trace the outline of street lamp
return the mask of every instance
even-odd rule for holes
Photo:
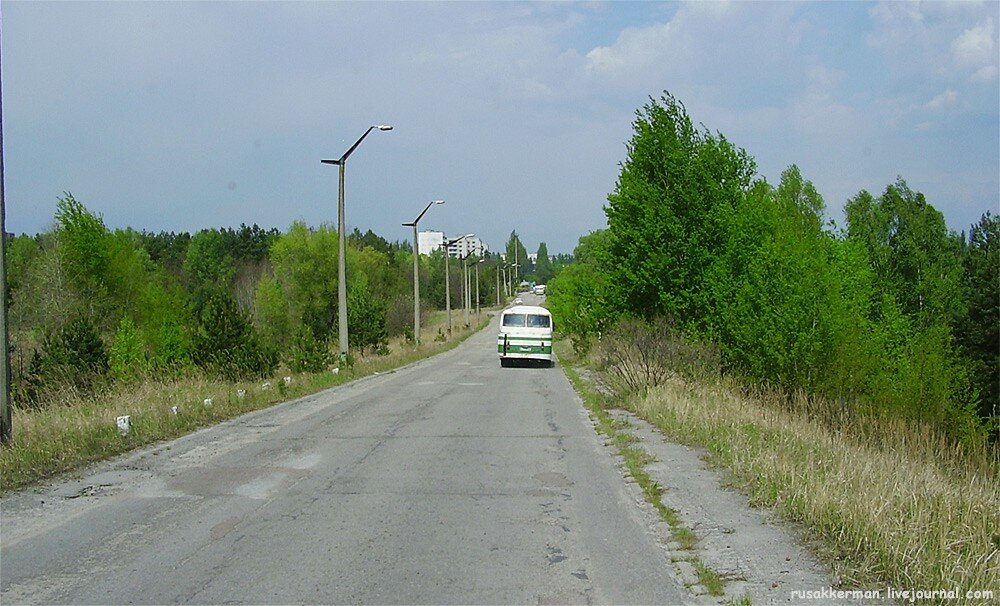
[[[463,303],[463,310],[466,327],[470,326],[469,314],[471,310],[471,283],[468,268],[468,259],[473,255],[474,251],[470,250],[462,259],[463,263],[463,286],[464,290]]]
[[[476,236],[473,232],[472,234],[467,234],[444,242],[446,273],[446,311],[449,336],[452,331],[451,304],[450,301],[450,283],[449,262],[450,256],[449,247],[466,238]]]
[[[345,212],[344,196],[345,186],[345,167],[347,159],[372,130],[389,131],[394,127],[388,125],[375,125],[368,128],[364,134],[337,160],[320,160],[324,164],[331,164],[339,166],[338,224],[338,322],[340,359],[342,363],[346,361],[348,350],[346,273]]]
[[[418,232],[418,223],[431,206],[437,204],[444,204],[444,200],[436,200],[427,204],[425,208],[412,223],[405,223],[401,225],[413,228],[414,246],[413,250],[414,256],[414,341],[415,345],[419,345],[420,341],[420,321],[419,298],[419,255]]]
[[[2,353],[0,357],[0,444],[9,445],[13,440],[12,425],[11,388],[11,377],[8,314],[6,296],[0,302],[0,349]],[[3,135],[2,116],[0,116],[0,293],[7,293],[6,254],[7,247],[6,226],[6,213],[4,191]],[[0,85],[0,107],[2,107],[2,85]]]
[[[503,295],[505,299],[507,296],[507,284],[506,267],[506,263],[499,263],[499,270],[500,278],[499,278],[502,283]]]
[[[480,314],[480,300],[479,277],[479,265],[485,261],[485,259],[481,258],[476,263],[475,281],[476,283],[476,313],[478,318]]]

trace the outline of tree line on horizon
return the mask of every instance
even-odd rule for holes
[[[318,372],[335,363],[333,338],[337,328],[337,231],[329,226],[309,227],[297,221],[285,232],[242,224],[239,228],[203,229],[193,234],[108,228],[103,220],[68,193],[58,201],[53,230],[32,236],[21,235],[7,239],[8,285],[6,296],[11,334],[12,385],[14,406],[45,406],[62,400],[67,389],[90,394],[112,384],[128,384],[149,376],[181,376],[193,370],[232,380],[271,376],[281,364],[294,372]],[[389,337],[403,336],[412,343],[413,301],[413,260],[410,242],[389,241],[369,230],[364,233],[355,228],[346,238],[349,339],[352,352],[385,353]],[[422,315],[445,307],[445,252],[438,250],[420,257]],[[552,276],[571,260],[567,256],[548,257],[544,242],[540,244],[538,262],[531,264],[515,230],[506,247],[512,255],[516,246],[523,260],[516,279]],[[486,254],[480,271],[479,302],[483,307],[495,303],[497,255]],[[453,309],[462,309],[462,262],[452,259],[449,275]]]
[[[846,227],[824,220],[825,201],[795,165],[788,167],[776,187],[757,174],[754,158],[719,134],[695,125],[681,102],[668,93],[637,110],[634,131],[615,187],[605,207],[608,227],[580,238],[571,264],[548,287],[549,306],[561,328],[572,334],[576,348],[584,350],[623,317],[667,321],[690,340],[719,350],[723,371],[790,392],[799,391],[836,401],[861,414],[888,415],[924,423],[957,439],[977,441],[997,432],[1000,380],[1000,219],[988,212],[966,234],[949,231],[942,214],[900,177],[877,196],[863,190],[845,203]]]

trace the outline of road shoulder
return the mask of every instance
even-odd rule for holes
[[[605,440],[605,447],[613,453],[630,492],[645,518],[650,532],[656,535],[674,567],[674,572],[697,602],[708,604],[793,604],[819,601],[826,604],[851,604],[859,601],[837,596],[837,581],[819,558],[806,546],[798,529],[771,510],[751,507],[745,495],[727,485],[723,471],[710,465],[706,450],[672,442],[658,429],[632,412],[619,409],[605,409],[617,428],[624,428]],[[641,470],[649,477],[640,484],[634,477],[625,458],[621,454],[620,444],[649,453]],[[722,578],[722,590],[710,595],[704,583],[704,567]],[[678,527],[691,531],[695,538],[692,545],[682,545],[677,536]],[[574,369],[580,371],[587,389],[601,389],[585,369]],[[673,524],[664,521],[662,511],[664,507],[677,514]],[[659,508],[649,501],[650,485],[659,493]],[[598,420],[591,414],[595,430],[601,432]]]

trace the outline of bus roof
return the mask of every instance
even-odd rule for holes
[[[535,314],[552,316],[549,310],[543,307],[537,306],[521,305],[517,305],[503,310],[503,314],[517,313],[522,314]]]

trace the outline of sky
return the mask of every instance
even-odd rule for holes
[[[339,157],[373,124],[391,124],[392,132],[373,131],[346,163],[346,221],[349,229],[371,230],[391,241],[412,238],[407,227],[430,200],[445,199],[422,218],[420,228],[479,235],[494,251],[502,248],[513,230],[531,253],[544,241],[550,254],[571,253],[581,236],[606,226],[604,206],[616,183],[638,109],[667,90],[684,103],[691,118],[750,152],[761,176],[776,186],[782,171],[794,163],[825,198],[828,216],[842,225],[843,203],[864,189],[877,195],[900,176],[943,214],[951,230],[966,230],[986,212],[1000,213],[1000,89],[998,85],[1000,2],[556,2],[136,2],[0,2],[4,176],[7,231],[32,234],[51,229],[57,201],[67,191],[113,228],[176,232],[253,224],[285,230],[295,221],[336,225],[338,169],[319,160]]]

